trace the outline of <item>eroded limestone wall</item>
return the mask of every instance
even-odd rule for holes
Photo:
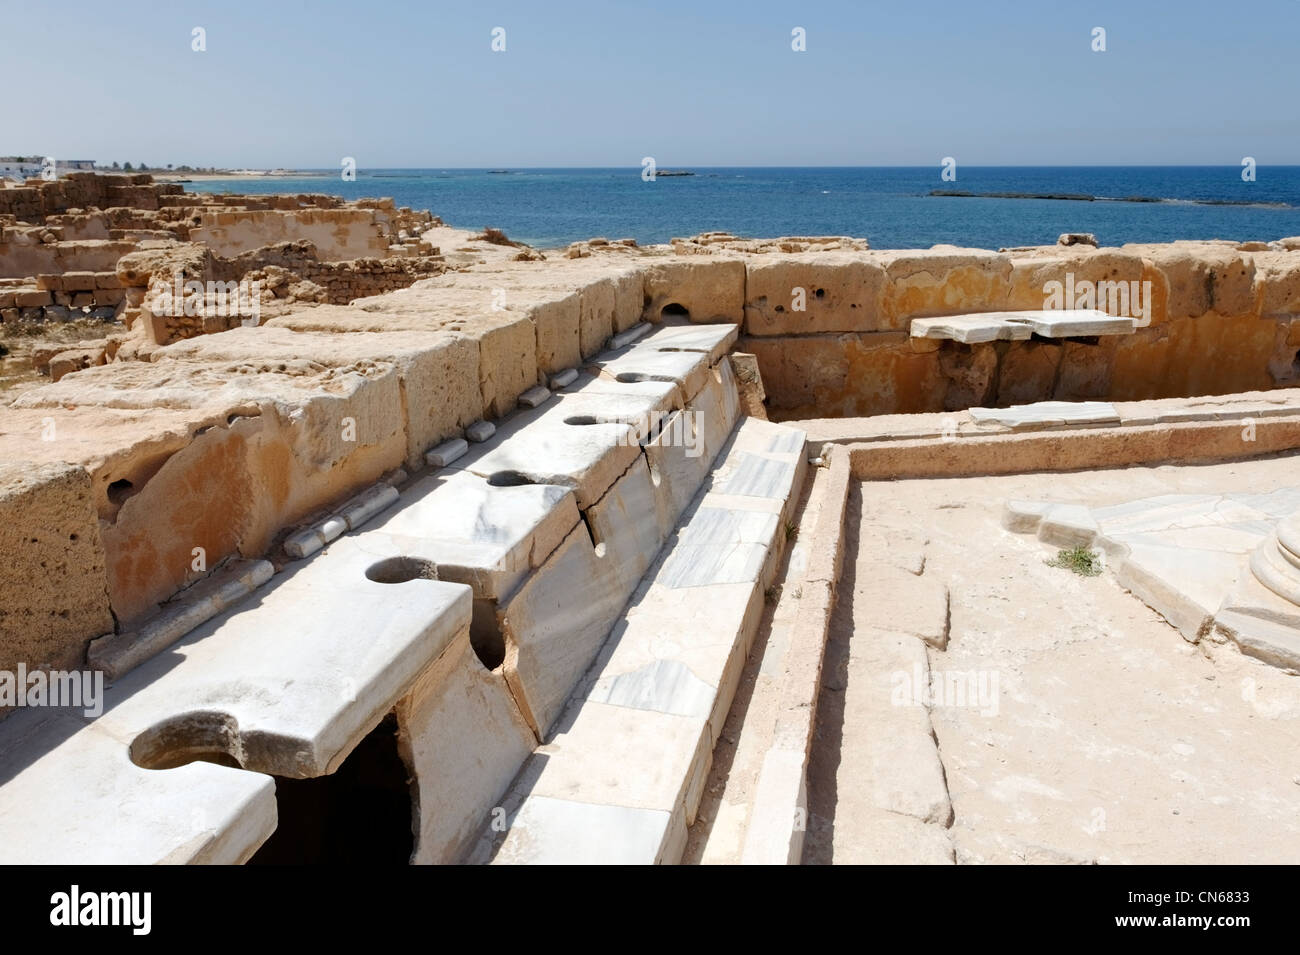
[[[57,669],[80,666],[88,635],[111,631],[113,626],[106,580],[106,556],[93,503],[90,477],[85,468],[54,462],[41,465],[7,461],[0,464],[0,586],[0,671],[15,672],[20,663],[31,669],[41,664]]]
[[[266,246],[288,241],[305,240],[314,243],[321,261],[340,261],[385,255],[389,246],[375,210],[357,209],[307,209],[288,211],[230,211],[203,213],[201,224],[190,230],[190,240],[205,243],[217,256],[230,257]]]

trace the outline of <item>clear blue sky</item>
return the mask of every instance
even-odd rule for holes
[[[1300,0],[1139,0],[1063,3],[1052,0],[927,0],[709,3],[705,0],[470,2],[92,2],[75,0],[56,4],[8,3],[3,22],[6,84],[0,152],[153,163],[336,169],[342,156],[355,156],[360,167],[636,166],[649,154],[664,168],[688,165],[930,165],[949,155],[966,165],[1147,164],[1237,164],[1249,154],[1262,165],[1300,164]],[[490,30],[506,28],[506,52],[492,53]],[[807,30],[807,52],[791,51],[791,29]],[[1091,30],[1106,28],[1107,52],[1091,51]],[[191,51],[191,29],[206,29],[207,52]]]

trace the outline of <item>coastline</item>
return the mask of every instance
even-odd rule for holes
[[[211,173],[168,173],[148,172],[158,183],[180,183],[192,181],[286,179],[309,178],[326,178],[326,174],[322,172],[283,170],[266,171],[240,170],[234,171]]]

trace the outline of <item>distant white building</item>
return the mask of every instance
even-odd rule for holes
[[[46,157],[36,156],[8,156],[0,158],[0,177],[20,181],[30,178],[40,177],[46,167],[45,161]],[[93,171],[96,163],[92,160],[55,160],[55,175],[60,176],[72,171]]]

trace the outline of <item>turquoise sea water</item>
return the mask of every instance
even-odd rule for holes
[[[215,192],[325,192],[347,197],[390,196],[400,205],[428,209],[451,225],[468,228],[499,227],[511,237],[542,248],[591,237],[634,238],[645,245],[716,229],[743,236],[844,235],[866,237],[874,248],[916,248],[945,243],[991,248],[1053,243],[1061,232],[1093,232],[1104,245],[1196,239],[1268,240],[1300,234],[1300,167],[1258,167],[1255,182],[1243,182],[1241,167],[958,167],[956,181],[942,181],[939,166],[907,168],[691,168],[695,175],[642,181],[640,167],[605,169],[513,169],[508,171],[415,169],[358,171],[355,182],[343,182],[337,171],[291,178],[209,180],[185,185],[188,190]],[[1088,194],[1104,201],[937,197],[931,190],[957,190],[975,193]],[[1128,197],[1163,200],[1158,202],[1109,201]]]

